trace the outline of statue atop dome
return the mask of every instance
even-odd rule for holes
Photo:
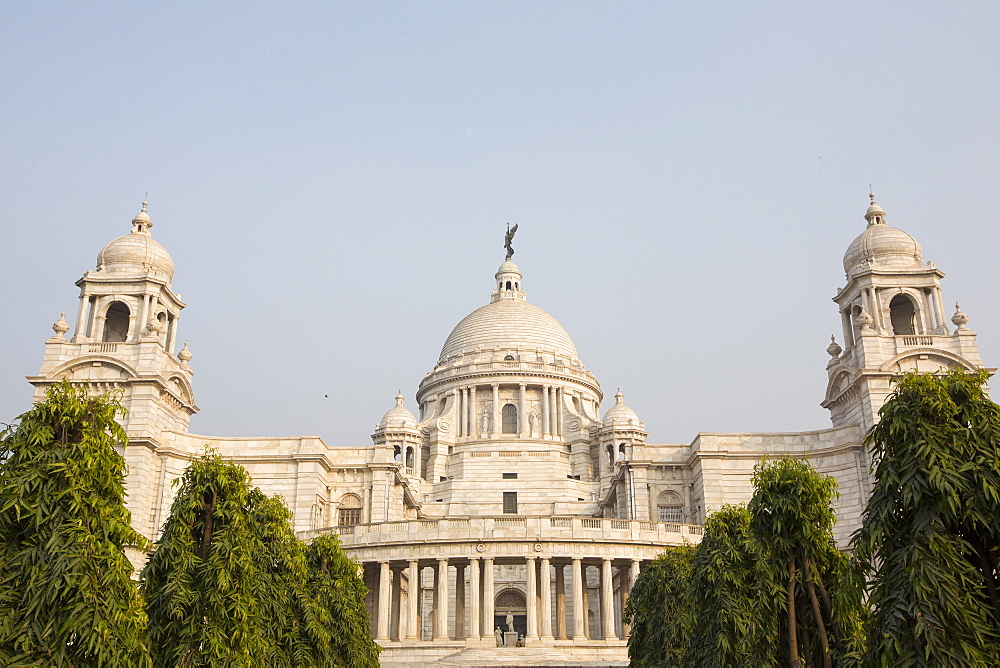
[[[510,260],[514,252],[512,245],[512,241],[518,228],[518,224],[515,224],[512,229],[508,222],[508,229],[505,238],[504,246],[507,252],[506,256],[506,260]]]

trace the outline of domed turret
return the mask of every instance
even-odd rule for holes
[[[141,210],[132,221],[133,228],[131,233],[114,239],[101,250],[97,258],[97,272],[102,273],[126,274],[140,276],[149,275],[171,282],[174,272],[174,264],[168,252],[156,241],[151,237],[150,230],[152,223],[146,210],[147,202],[143,201]]]
[[[844,257],[844,269],[848,275],[873,265],[896,267],[914,266],[922,263],[922,250],[918,242],[906,232],[885,224],[886,213],[875,201],[874,194],[870,194],[871,204],[864,215],[868,223],[868,228],[851,243]]]
[[[417,422],[416,418],[409,410],[404,407],[405,399],[401,391],[396,397],[396,405],[385,414],[378,425],[378,429],[408,429],[415,430]]]

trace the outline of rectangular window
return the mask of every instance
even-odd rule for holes
[[[361,508],[339,508],[339,526],[353,526],[361,523]]]
[[[517,514],[517,492],[503,492],[503,514]]]
[[[502,478],[505,479],[517,479],[518,477],[518,473],[514,472],[506,472],[502,473]]]
[[[669,523],[682,523],[683,519],[682,506],[672,506],[662,505],[658,507],[659,521]]]

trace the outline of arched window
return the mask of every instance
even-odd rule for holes
[[[506,290],[509,291],[511,290],[511,283],[512,282],[508,281],[506,283]]]
[[[913,303],[907,296],[898,293],[890,302],[889,308],[890,312],[890,318],[894,334],[899,335],[910,335],[914,334],[914,319],[915,311]]]
[[[515,357],[513,355],[509,354],[507,354],[504,359],[506,361],[515,361]]]
[[[414,465],[414,450],[412,446],[408,446],[406,450],[405,467],[409,469],[413,469]]]
[[[658,518],[659,522],[676,523],[683,523],[683,507],[681,499],[677,493],[670,491],[665,491],[659,495],[657,504]]]
[[[609,444],[607,447],[608,463],[609,468],[613,468],[615,461],[615,453],[614,446]]]
[[[507,404],[503,406],[502,413],[502,433],[508,433],[513,434],[518,432],[518,423],[517,408],[512,404]]]
[[[341,499],[338,514],[338,527],[351,527],[350,532],[353,532],[353,526],[361,523],[361,519],[362,503],[360,497],[354,494],[345,494]],[[341,533],[348,533],[342,530]]]
[[[402,455],[400,446],[396,445],[394,448],[393,458],[394,462],[402,462]]]
[[[128,334],[130,310],[126,304],[116,301],[111,304],[106,312],[103,336],[102,340],[106,342],[125,342]]]
[[[622,461],[626,460],[626,445],[623,443],[618,446],[618,459]]]

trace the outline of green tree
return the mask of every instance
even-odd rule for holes
[[[764,462],[755,467],[753,478],[755,492],[748,506],[752,536],[765,551],[764,563],[770,570],[770,580],[784,583],[784,609],[772,615],[780,621],[780,641],[774,645],[785,652],[781,659],[794,668],[804,665],[851,665],[857,661],[864,619],[863,587],[850,566],[848,558],[837,549],[832,532],[835,521],[831,503],[837,494],[835,481],[830,477],[817,474],[806,461],[783,458],[772,463]]]
[[[990,374],[982,370],[970,373],[955,371],[940,376],[910,373],[900,379],[891,398],[880,409],[880,420],[865,440],[873,455],[875,485],[856,539],[856,557],[869,569],[873,618],[868,632],[869,664],[887,666],[992,666],[1000,663],[1000,609],[996,578],[1000,553],[1000,407],[989,399],[983,388]]]
[[[695,553],[688,594],[692,630],[684,656],[684,665],[702,667],[749,665],[758,666],[774,665],[776,661],[777,622],[774,612],[782,590],[781,584],[775,582],[765,561],[766,555],[750,533],[750,515],[746,507],[728,505],[709,516],[704,527],[703,538]]]
[[[266,497],[251,481],[245,469],[210,452],[187,467],[155,551],[141,576],[149,617],[150,646],[156,666],[377,666],[378,648],[368,635],[370,622],[364,606],[365,589],[354,564],[342,553],[336,540],[323,539],[311,547],[294,538],[290,511],[279,497]]]
[[[306,591],[318,608],[318,639],[317,646],[323,648],[316,665],[329,666],[342,666],[346,668],[376,668],[379,664],[378,655],[381,649],[370,637],[371,621],[364,604],[367,591],[358,570],[358,564],[347,556],[341,548],[339,539],[333,535],[324,535],[316,538],[307,546],[308,572]]]
[[[0,662],[4,665],[99,666],[148,666],[145,629],[146,617],[138,591],[131,577],[134,569],[123,551],[126,547],[147,548],[147,541],[131,527],[131,516],[124,506],[124,458],[115,448],[125,446],[128,437],[115,418],[125,413],[115,395],[89,396],[86,389],[63,381],[49,388],[45,398],[0,434]]]
[[[253,511],[267,497],[251,486],[248,473],[240,466],[222,461],[217,455],[208,454],[188,466],[153,554],[142,571],[141,584],[147,604],[151,652],[156,666],[260,666],[263,658],[272,656],[262,628],[278,619],[262,619],[262,601],[277,596],[279,592],[257,589],[262,579],[257,560],[266,561],[267,555],[253,520]]]
[[[637,579],[631,591],[624,614],[625,619],[632,629],[628,644],[628,651],[631,665],[640,668],[680,665],[682,654],[691,631],[690,616],[687,596],[695,548],[692,544],[674,547],[669,547],[643,570]]]

